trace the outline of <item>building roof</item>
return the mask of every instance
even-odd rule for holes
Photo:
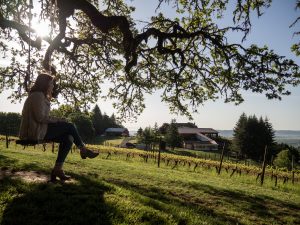
[[[176,127],[178,128],[182,127],[193,128],[197,128],[197,126],[193,123],[189,122],[187,123],[175,123]]]
[[[104,131],[106,132],[121,133],[125,132],[126,131],[128,130],[125,128],[108,128]]]
[[[219,132],[211,128],[195,128],[183,127],[179,127],[178,129],[178,133],[181,134],[198,134],[196,133],[208,134],[219,133]]]

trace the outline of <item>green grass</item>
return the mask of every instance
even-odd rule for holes
[[[120,145],[124,138],[125,137],[118,137],[102,136],[98,136],[93,140],[93,144],[97,144],[109,146],[115,146]]]
[[[266,180],[264,186],[257,184],[254,176],[245,175],[229,177],[224,171],[219,175],[213,170],[199,168],[194,172],[186,167],[179,167],[173,170],[162,163],[159,169],[152,159],[146,163],[141,159],[137,157],[126,160],[126,155],[113,155],[107,160],[105,154],[101,154],[98,158],[91,160],[81,160],[77,152],[68,155],[65,167],[65,172],[75,178],[75,182],[62,184],[34,183],[10,176],[0,179],[0,225],[13,224],[87,224],[91,225],[100,224],[208,224],[300,224],[300,185],[280,182],[276,188],[271,180]],[[6,170],[20,171],[37,171],[42,174],[49,174],[57,156],[49,150],[42,152],[41,147],[21,149],[22,147],[11,144],[8,150],[2,141],[0,147],[0,167],[2,172]]]

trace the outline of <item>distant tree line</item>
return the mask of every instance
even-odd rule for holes
[[[57,117],[65,118],[75,124],[82,138],[86,141],[90,141],[96,136],[104,134],[106,129],[112,127],[123,127],[119,121],[117,121],[114,115],[109,116],[105,113],[102,113],[98,105],[95,105],[91,112],[82,112],[68,105],[63,105],[56,109],[52,110],[50,114]]]
[[[118,122],[113,113],[110,117],[104,113],[102,113],[98,105],[93,108],[91,112],[82,112],[76,109],[69,105],[62,105],[57,109],[51,110],[50,115],[56,117],[65,118],[69,121],[75,124],[80,134],[84,141],[91,141],[95,136],[103,134],[106,129],[112,127],[123,127],[119,121]],[[5,135],[18,136],[19,132],[19,129],[21,121],[21,115],[18,113],[10,113],[0,112],[0,134]]]
[[[147,149],[152,149],[162,143],[164,143],[169,146],[173,151],[175,147],[180,147],[182,143],[182,139],[178,132],[178,127],[175,120],[172,120],[170,124],[165,123],[160,127],[157,126],[157,123],[155,123],[154,127],[147,127],[143,130],[142,128],[139,128],[137,132],[137,139],[138,143],[142,143],[145,144]]]
[[[19,113],[7,112],[0,112],[0,134],[3,135],[14,136],[18,136],[19,132],[19,129],[21,121],[21,116]]]

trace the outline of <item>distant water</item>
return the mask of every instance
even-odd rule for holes
[[[300,130],[276,130],[275,133],[275,137],[277,138],[284,139],[300,139]],[[233,130],[217,130],[219,131],[219,135],[225,137],[233,137]]]
[[[300,145],[300,130],[276,130],[275,133],[275,140],[279,143],[285,143],[291,145],[295,147],[299,147]],[[228,138],[232,138],[233,136],[233,130],[217,130],[219,131],[219,135]]]

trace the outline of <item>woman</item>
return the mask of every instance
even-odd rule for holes
[[[29,95],[24,104],[22,112],[22,119],[20,129],[20,139],[24,140],[51,141],[59,143],[59,149],[57,159],[51,174],[51,181],[55,181],[57,176],[62,182],[71,178],[65,175],[62,168],[65,160],[72,146],[73,142],[80,150],[81,159],[90,158],[94,158],[100,154],[90,150],[85,147],[85,145],[81,139],[75,126],[64,119],[52,117],[49,116],[50,108],[50,99],[51,101],[54,85],[54,77],[46,73],[40,73],[37,78],[29,93]]]

